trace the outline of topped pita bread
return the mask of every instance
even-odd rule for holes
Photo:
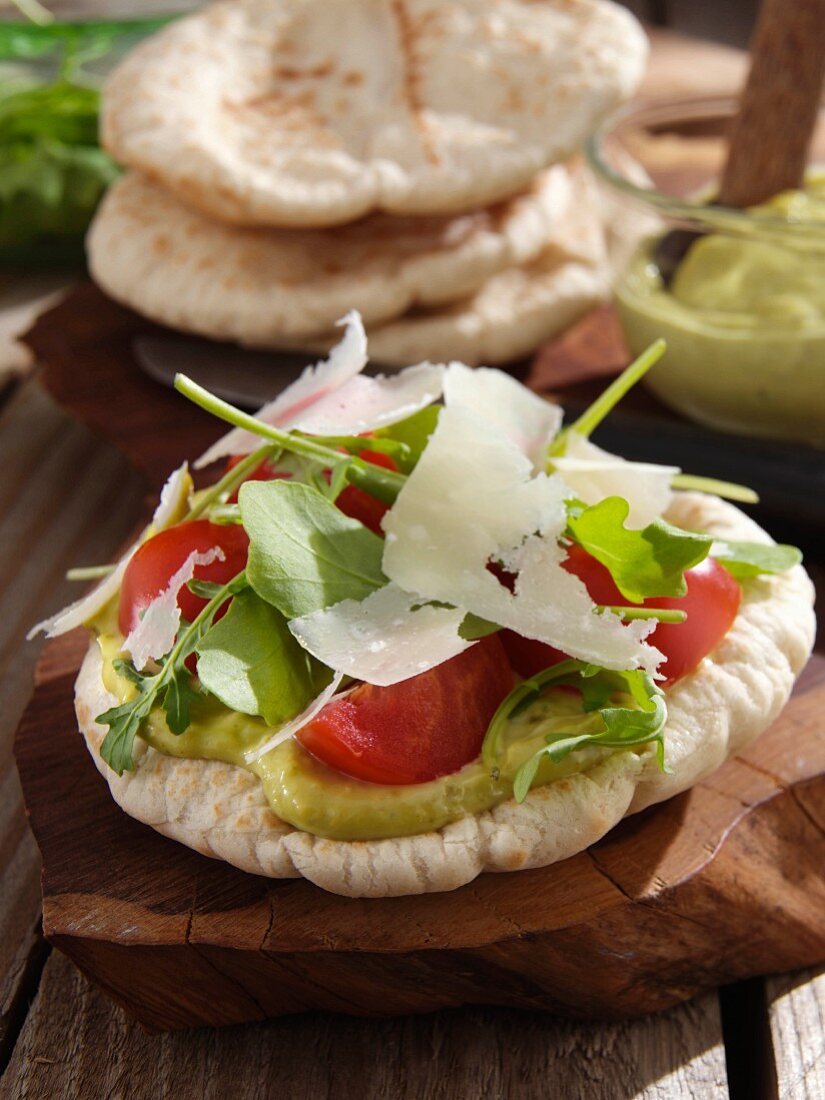
[[[135,770],[119,776],[101,759],[99,749],[107,730],[93,718],[114,701],[101,682],[101,657],[96,642],[92,642],[76,685],[76,707],[80,728],[89,750],[117,802],[128,814],[206,855],[222,859],[246,871],[276,878],[304,877],[329,891],[357,897],[384,897],[455,889],[486,871],[507,871],[547,865],[571,856],[593,844],[625,816],[687,790],[766,729],[783,708],[811,650],[815,630],[812,584],[800,565],[787,573],[743,581],[743,601],[731,629],[716,649],[693,671],[668,690],[668,719],[664,738],[671,772],[662,774],[650,752],[621,751],[567,778],[533,789],[521,805],[510,799],[487,812],[463,817],[434,832],[370,841],[330,840],[292,827],[273,814],[255,774],[221,761],[174,758],[141,744]],[[687,529],[705,530],[721,538],[771,541],[756,524],[732,505],[705,494],[682,493],[677,495],[666,518]]]
[[[223,221],[244,225],[327,226],[347,222],[377,209],[397,214],[445,214],[490,203],[524,189],[539,170],[574,153],[594,124],[639,84],[646,56],[647,40],[633,16],[606,0],[275,0],[229,0],[176,22],[133,52],[107,82],[102,113],[102,141],[119,162],[142,170],[191,205]]]

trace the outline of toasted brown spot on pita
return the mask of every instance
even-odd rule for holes
[[[334,62],[330,59],[315,66],[307,68],[302,68],[287,66],[274,66],[271,72],[273,79],[291,80],[312,79],[323,79],[331,75],[335,68]]]
[[[391,4],[398,28],[398,41],[403,60],[400,79],[402,92],[408,110],[421,139],[422,150],[426,159],[435,166],[441,162],[435,146],[431,130],[424,115],[424,98],[422,94],[420,64],[416,52],[416,41],[421,27],[410,17],[404,0],[391,0]]]

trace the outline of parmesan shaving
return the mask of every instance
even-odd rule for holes
[[[338,689],[343,679],[342,673],[336,671],[331,682],[309,705],[301,714],[283,726],[261,746],[256,749],[245,754],[245,763],[250,764],[254,763],[271,750],[292,737],[315,717],[332,698]]]
[[[192,481],[189,474],[188,463],[184,461],[168,478],[162,489],[159,501],[152,518],[152,525],[157,532],[182,519],[187,507],[189,495],[192,488]]]
[[[367,362],[366,339],[360,315],[353,311],[342,321],[348,326],[344,338],[331,352],[328,359],[306,369],[298,379],[275,399],[259,409],[256,415],[262,422],[286,431],[296,430],[315,435],[356,435],[395,423],[412,415],[441,397],[444,366],[426,362],[409,368],[394,376],[365,377],[360,374]],[[221,438],[198,459],[194,466],[199,469],[225,456],[248,454],[260,446],[261,439],[252,432],[236,428]]]
[[[351,311],[337,324],[347,326],[341,341],[331,350],[328,358],[306,368],[297,380],[280,393],[277,398],[261,407],[255,415],[266,424],[287,430],[294,427],[311,406],[338,390],[362,371],[367,362],[367,341],[360,315],[357,311]],[[260,446],[260,438],[253,433],[239,428],[234,428],[215,443],[195,462],[195,468],[202,468],[223,457],[250,453]]]
[[[412,415],[441,397],[444,366],[435,364],[423,363],[404,370],[394,376],[370,377],[359,375],[351,379],[341,388],[322,397],[292,425],[296,429],[313,435],[356,435],[395,423]]]
[[[678,467],[628,461],[603,450],[575,431],[568,433],[565,455],[552,458],[553,465],[577,498],[588,504],[595,504],[609,496],[619,496],[627,500],[630,507],[627,523],[632,528],[643,528],[666,512],[673,499],[672,479],[682,471]]]
[[[124,574],[131,558],[141,544],[139,540],[132,544],[111,572],[87,594],[52,616],[40,622],[30,629],[26,636],[28,641],[42,631],[49,638],[59,636],[85,624],[102,610],[120,589]],[[165,529],[180,518],[191,486],[191,480],[188,473],[188,465],[185,463],[170,475],[161,492],[159,503],[154,512],[152,523],[155,532]]]
[[[179,592],[193,578],[196,567],[209,565],[216,560],[225,561],[225,555],[218,546],[204,552],[193,551],[169,580],[167,587],[145,607],[139,622],[126,638],[122,649],[131,657],[136,669],[141,672],[150,660],[162,658],[173,647],[180,625],[181,613],[177,603]]]
[[[462,408],[444,409],[427,447],[383,523],[386,534],[383,572],[398,585],[425,598],[456,604],[488,620],[551,645],[576,658],[613,669],[644,668],[652,673],[663,656],[643,640],[657,625],[652,621],[625,623],[614,613],[598,613],[582,581],[561,568],[566,552],[559,541],[565,531],[567,487],[558,475],[532,474],[531,462],[512,441],[490,433],[489,422]],[[487,567],[496,561],[519,575],[512,593]]]
[[[300,644],[323,663],[358,679],[380,686],[391,685],[418,675],[456,656],[473,644],[461,638],[458,631],[465,614],[463,610],[423,605],[421,599],[390,583],[362,601],[345,600],[330,607],[290,621],[289,628]]]
[[[561,407],[542,399],[513,378],[499,370],[484,368],[472,369],[460,363],[450,363],[444,378],[444,400],[446,407],[463,407],[488,421],[503,435],[529,456],[537,471],[545,468],[547,448],[561,427],[563,416]]]

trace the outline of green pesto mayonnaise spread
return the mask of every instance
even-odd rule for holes
[[[657,338],[665,337],[669,352],[647,378],[650,388],[675,409],[713,426],[762,436],[793,439],[825,447],[825,173],[808,179],[804,190],[785,192],[749,211],[755,216],[744,232],[712,232],[695,240],[678,266],[669,287],[664,284],[653,258],[658,237],[646,240],[617,279],[615,293],[622,324],[633,354],[639,354]]]
[[[297,828],[333,839],[360,840],[405,836],[435,830],[463,816],[487,810],[511,797],[513,777],[521,764],[544,744],[545,720],[565,715],[582,716],[579,698],[565,691],[554,691],[507,725],[503,735],[496,774],[477,759],[457,772],[426,783],[393,786],[367,783],[330,769],[291,738],[250,764],[245,756],[266,741],[274,731],[262,719],[234,712],[209,695],[191,704],[191,724],[181,736],[170,733],[162,709],[153,709],[139,735],[158,751],[176,757],[217,760],[243,767],[259,775],[267,801],[277,816]],[[111,605],[89,625],[96,631],[103,656],[103,685],[122,703],[134,697],[136,687],[112,667],[123,643]],[[589,746],[570,754],[558,765],[544,758],[533,785],[544,785],[590,768],[609,755],[609,750]]]

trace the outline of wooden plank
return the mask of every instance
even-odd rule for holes
[[[768,979],[766,985],[777,1078],[779,1100],[821,1100],[825,1095],[825,970],[778,976]]]
[[[135,522],[143,503],[143,483],[114,448],[102,447],[87,430],[69,419],[33,382],[26,382],[7,400],[0,418],[0,466],[5,474],[0,490],[0,559],[3,563],[0,587],[0,711],[0,1065],[4,1064],[25,1010],[25,1002],[45,950],[39,934],[40,913],[39,854],[26,822],[17,775],[11,756],[12,737],[31,690],[34,668],[42,642],[24,643],[24,635],[30,626],[77,595],[77,587],[64,580],[65,569],[78,561],[107,560]]]
[[[728,1097],[716,999],[710,995],[668,1014],[619,1025],[573,1026],[539,1014],[481,1008],[391,1020],[367,1020],[327,1015],[288,1018],[238,1029],[148,1036],[86,982],[67,961],[55,953],[48,962],[41,987],[0,1090],[2,1100],[105,1097],[145,1100],[187,1096],[218,1100],[228,1096],[259,1097],[275,1095],[297,1100],[387,1100],[462,1100],[563,1098],[567,1100],[714,1100]]]

